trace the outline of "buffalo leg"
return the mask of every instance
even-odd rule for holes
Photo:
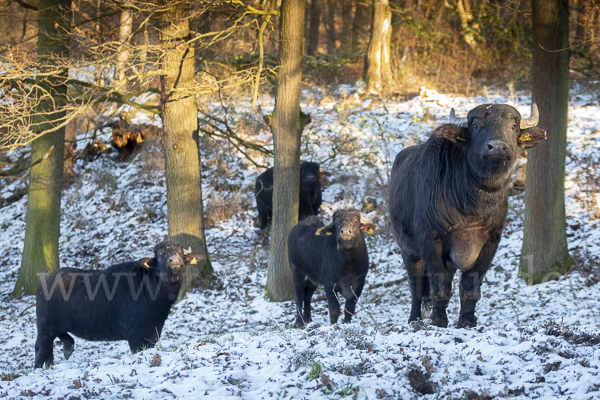
[[[309,280],[307,278],[306,286],[304,292],[304,316],[303,314],[304,323],[307,324],[311,321],[311,300],[314,293],[318,286],[314,284]]]
[[[269,216],[267,211],[259,209],[259,226],[260,230],[264,230],[268,226],[269,222]]]
[[[411,294],[411,310],[409,320],[411,322],[422,318],[421,311],[421,306],[424,299],[425,295],[429,296],[429,283],[423,261],[416,257],[406,256],[403,257],[407,272],[409,286]]]
[[[452,279],[457,269],[443,262],[442,247],[440,243],[435,243],[430,247],[431,252],[425,260],[428,278],[430,282],[430,295],[432,303],[432,311],[430,317],[432,324],[441,327],[448,327],[448,320],[446,310],[450,300],[452,292]]]
[[[345,307],[345,312],[344,323],[350,323],[352,317],[355,313],[355,307],[358,300],[362,292],[363,286],[364,288],[365,278],[359,280],[358,285],[356,289],[352,288],[353,290],[352,296],[346,298]]]
[[[38,333],[37,339],[35,345],[35,359],[34,368],[42,368],[45,362],[47,367],[53,366],[53,342],[55,337],[51,335],[40,334]]]
[[[324,288],[327,298],[331,324],[336,324],[338,320],[341,313],[339,301],[336,294],[334,290],[334,285],[324,285]]]
[[[499,237],[495,240],[490,240],[483,248],[474,266],[468,271],[463,272],[460,283],[460,292],[461,308],[457,327],[464,328],[475,327],[477,323],[477,319],[475,315],[475,309],[477,303],[481,297],[481,284],[486,272],[490,267],[499,242]]]
[[[294,327],[304,327],[307,322],[303,317],[302,312],[306,315],[306,310],[308,307],[308,313],[310,316],[310,303],[304,305],[305,301],[309,282],[306,278],[302,273],[298,272],[297,268],[291,263],[290,264],[292,275],[294,295],[296,310],[296,317]]]
[[[146,349],[153,348],[158,341],[161,332],[156,330],[152,331],[148,331],[141,332],[132,332],[127,339],[132,353],[133,354]]]
[[[62,343],[63,347],[63,353],[66,361],[67,360],[68,360],[74,350],[74,346],[75,344],[74,340],[69,334],[65,333],[65,334],[58,335],[58,336]]]
[[[422,310],[422,314],[424,311],[423,318],[429,318],[431,313],[431,305],[430,288],[430,284],[428,276],[426,270],[423,277],[423,287]]]

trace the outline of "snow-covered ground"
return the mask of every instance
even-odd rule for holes
[[[500,93],[474,98],[462,98],[422,89],[421,95],[403,102],[360,101],[356,87],[345,85],[327,94],[317,88],[303,91],[303,110],[312,115],[302,140],[303,159],[321,162],[326,174],[322,214],[329,215],[345,201],[360,207],[381,228],[367,239],[372,264],[353,324],[330,326],[323,291],[316,292],[312,323],[304,330],[290,328],[295,308],[291,302],[271,303],[264,299],[268,250],[254,225],[253,183],[260,171],[224,142],[206,139],[202,147],[207,242],[218,279],[210,289],[192,292],[172,310],[157,347],[131,356],[127,342],[87,342],[77,338],[74,354],[65,362],[57,340],[54,368],[32,370],[36,332],[34,297],[12,300],[8,297],[15,283],[23,244],[27,195],[0,208],[0,398],[187,398],[402,399],[487,399],[503,397],[585,399],[600,398],[600,201],[600,108],[598,99],[584,93],[573,94],[570,102],[566,183],[569,247],[578,267],[558,280],[531,287],[517,276],[522,236],[523,194],[512,196],[507,227],[494,262],[485,279],[477,309],[478,328],[454,329],[460,306],[456,292],[448,309],[451,327],[443,329],[418,323],[407,324],[410,296],[399,251],[390,234],[386,206],[388,178],[394,156],[400,149],[424,140],[431,128],[442,122],[452,106],[461,116],[480,102],[510,103],[529,116],[529,97],[509,98]],[[93,161],[76,161],[77,181],[63,191],[60,249],[62,267],[97,268],[146,256],[167,233],[163,164],[159,142],[153,140],[129,163],[118,162],[115,153],[103,154]],[[249,99],[237,99],[227,117],[241,137],[269,144],[270,134],[249,111]],[[23,188],[25,181],[0,181],[0,198],[7,199]],[[261,109],[270,111],[273,101],[264,97]],[[257,153],[249,153],[260,165],[269,163]]]

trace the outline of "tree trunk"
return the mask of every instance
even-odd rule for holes
[[[586,16],[585,11],[585,5],[584,0],[575,0],[575,6],[577,11],[576,14],[576,24],[575,41],[574,39],[575,44],[582,44],[585,40],[585,20]]]
[[[77,124],[77,120],[75,119],[68,123],[65,127],[64,163],[63,168],[63,179],[66,184],[70,184],[76,176],[74,169],[75,161],[74,159],[76,150],[76,142]]]
[[[292,280],[287,252],[287,238],[293,226],[297,223],[299,200],[299,188],[300,140],[304,122],[301,116],[300,105],[302,46],[303,42],[304,0],[283,0],[281,9],[280,32],[280,68],[278,74],[278,88],[275,108],[271,124],[274,142],[274,172],[273,213],[270,237],[270,250],[266,291],[272,301],[285,301],[293,298]]]
[[[335,12],[336,0],[322,0],[323,2],[326,19],[327,43],[327,53],[333,55],[336,50],[336,41],[335,18]]]
[[[130,57],[130,45],[129,41],[132,33],[133,21],[133,14],[127,9],[132,5],[130,0],[124,2],[125,7],[122,11],[120,16],[119,33],[119,41],[121,45],[117,57],[116,70],[115,77],[118,82],[117,86],[120,87],[125,84],[125,80],[127,67],[127,62]]]
[[[360,39],[361,33],[364,30],[365,22],[372,18],[372,1],[366,0],[357,0],[353,19],[352,28],[352,45],[355,49]]]
[[[343,23],[342,32],[342,41],[344,46],[351,44],[351,30],[353,22],[353,11],[355,4],[355,0],[343,0],[341,4],[342,4],[342,19]]]
[[[304,28],[304,32],[306,33],[310,32],[310,9],[312,5],[313,1],[311,0],[305,0],[305,9]],[[304,42],[305,49],[305,53],[307,53],[308,43],[308,37],[305,36],[305,44]]]
[[[161,62],[166,74],[161,76],[163,134],[162,139],[165,152],[165,170],[167,193],[167,213],[169,237],[181,243],[184,248],[191,247],[192,251],[208,255],[205,242],[201,182],[201,166],[199,156],[197,106],[194,91],[194,48],[184,43],[190,37],[189,20],[186,9],[173,7],[161,14],[160,24],[161,42],[164,51]],[[186,267],[180,299],[192,287],[204,282],[211,277],[213,272],[210,261],[201,264]]]
[[[59,268],[59,250],[61,194],[64,159],[64,144],[65,130],[62,128],[38,138],[31,145],[31,163],[44,159],[32,167],[30,172],[29,181],[25,236],[22,260],[18,278],[12,294],[13,297],[35,294],[38,281],[38,273],[49,273]],[[38,18],[39,22],[37,52],[41,66],[56,66],[55,57],[67,57],[69,52],[66,20],[71,4],[71,0],[40,0]],[[69,76],[66,67],[60,74],[51,78],[38,78],[38,84],[54,98],[42,100],[36,110],[35,122],[39,124],[40,131],[52,128],[58,119],[65,115],[64,111],[59,111],[64,104],[68,86],[63,81]]]
[[[392,14],[389,5],[389,0],[375,0],[373,16],[373,26],[371,35],[371,39],[367,53],[365,64],[365,79],[367,83],[367,93],[381,93],[392,81],[392,75],[390,59],[391,49],[391,39],[392,29],[391,22]]]
[[[314,55],[318,53],[319,37],[319,31],[321,22],[320,19],[321,16],[320,3],[323,0],[312,0],[310,7],[310,18],[308,38],[307,55]]]
[[[540,114],[539,126],[547,131],[548,141],[528,151],[527,174],[525,197],[524,237],[520,265],[520,272],[530,285],[556,278],[568,270],[572,264],[567,245],[564,194],[565,166],[569,81],[568,71],[569,65],[569,41],[568,0],[534,0],[532,4],[533,20],[533,100],[538,103]]]
[[[466,43],[473,49],[477,47],[477,39],[479,27],[477,23],[473,23],[473,15],[471,11],[470,5],[468,0],[457,0],[457,4],[458,12],[461,23],[461,29],[463,37]]]

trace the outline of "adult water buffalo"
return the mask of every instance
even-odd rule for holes
[[[308,216],[317,214],[322,202],[322,194],[319,176],[320,172],[320,167],[318,163],[310,162],[302,162],[300,166],[299,199],[299,213],[298,220],[300,221]],[[255,194],[259,218],[259,227],[262,231],[270,224],[273,210],[273,168],[269,168],[258,177],[255,184]]]
[[[35,345],[35,368],[41,368],[45,363],[48,367],[53,364],[53,342],[57,336],[62,342],[65,359],[69,358],[74,348],[74,340],[68,333],[87,340],[100,341],[127,340],[133,353],[154,346],[160,335],[165,321],[182,285],[182,267],[186,264],[193,264],[206,258],[201,254],[193,254],[186,252],[178,242],[167,240],[156,245],[154,249],[154,257],[114,265],[104,270],[87,270],[71,268],[63,268],[41,279],[36,292],[37,338]]]
[[[448,323],[446,311],[451,295],[452,278],[457,270],[461,270],[460,292],[461,306],[458,327],[472,327],[476,325],[475,306],[480,297],[481,282],[491,263],[501,237],[508,210],[508,185],[517,157],[518,147],[530,148],[546,140],[546,132],[536,126],[539,118],[537,107],[534,102],[531,118],[523,119],[516,109],[508,105],[485,104],[472,109],[466,118],[456,118],[453,108],[450,114],[450,124],[443,125],[434,130],[427,142],[404,149],[396,157],[391,174],[389,200],[389,210],[394,236],[400,248],[407,271],[412,300],[409,322],[421,318],[422,300],[431,301],[432,310],[430,318],[434,325],[446,327]]]

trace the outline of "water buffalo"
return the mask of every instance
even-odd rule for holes
[[[86,270],[71,268],[62,268],[41,279],[38,285],[36,296],[37,338],[35,345],[35,368],[41,368],[45,363],[48,367],[53,364],[53,342],[57,336],[62,342],[65,359],[69,358],[74,349],[74,341],[69,333],[86,340],[99,341],[127,340],[132,352],[153,347],[160,336],[163,325],[178,294],[182,284],[182,267],[186,264],[193,264],[206,258],[201,254],[193,254],[186,252],[178,242],[167,240],[154,247],[154,257],[114,265],[104,270]]]
[[[318,285],[323,285],[327,298],[331,323],[335,325],[341,313],[337,293],[341,293],[345,300],[345,323],[350,322],[355,310],[355,306],[363,288],[369,265],[368,250],[361,231],[373,229],[374,225],[361,223],[359,211],[354,210],[338,210],[333,215],[333,221],[325,227],[321,217],[312,216],[298,223],[291,231],[288,238],[288,254],[292,275],[295,301],[297,309],[295,327],[301,327],[311,321],[311,298]]]
[[[421,318],[422,300],[428,301],[431,296],[431,323],[445,328],[448,324],[446,311],[451,295],[452,278],[457,270],[462,271],[460,286],[461,308],[457,327],[472,327],[476,325],[475,306],[480,297],[480,286],[485,273],[489,269],[504,227],[508,208],[508,187],[512,170],[517,159],[518,147],[530,148],[546,140],[546,132],[538,127],[538,110],[534,103],[531,118],[523,119],[516,109],[508,105],[486,104],[472,109],[466,118],[458,118],[451,110],[450,123],[436,128],[425,143],[406,148],[397,155],[391,173],[389,200],[389,211],[394,236],[400,248],[407,271],[412,300],[409,322]]]
[[[319,177],[320,167],[318,163],[310,162],[302,162],[300,166],[299,214],[298,219],[301,220],[308,216],[317,214],[322,202],[322,195]],[[259,228],[263,231],[270,223],[273,210],[273,168],[269,168],[258,177],[255,184],[255,194],[259,218]]]

